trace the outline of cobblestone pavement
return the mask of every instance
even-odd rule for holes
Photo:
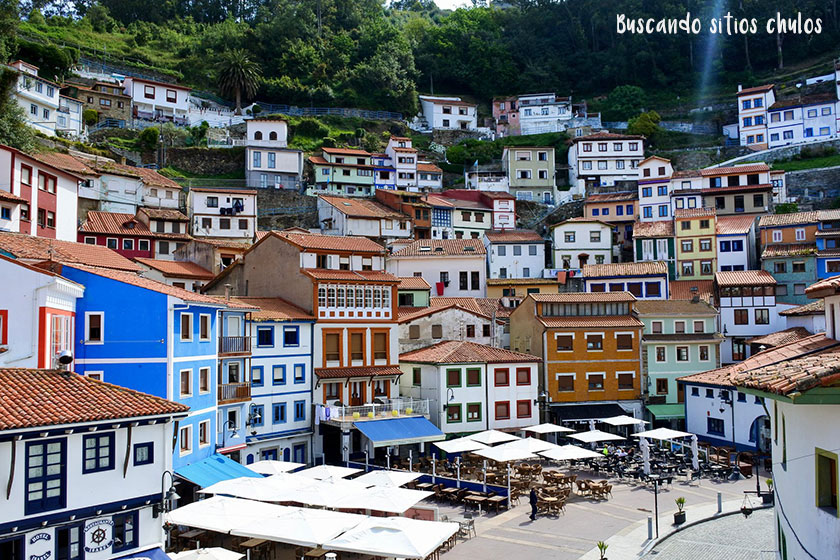
[[[656,546],[644,558],[648,560],[696,560],[701,558],[705,560],[764,560],[775,558],[773,521],[774,517],[773,509],[756,510],[750,517],[745,518],[741,515],[732,515],[698,524],[673,535]]]

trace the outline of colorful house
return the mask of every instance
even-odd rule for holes
[[[596,219],[612,225],[617,235],[616,242],[622,244],[624,248],[632,250],[633,225],[637,217],[638,193],[634,192],[616,192],[600,194],[593,194],[587,197],[584,204],[584,216],[591,219]]]
[[[818,230],[815,235],[817,248],[817,277],[823,279],[840,274],[840,210],[824,210],[819,212],[818,217],[819,221]]]
[[[749,270],[757,268],[757,260],[755,252],[756,242],[756,217],[752,215],[735,215],[733,216],[718,216],[716,222],[717,264],[717,271],[730,271]]]
[[[638,262],[649,261],[660,261],[665,262],[668,268],[669,280],[676,280],[676,254],[674,236],[674,220],[660,220],[658,221],[642,222],[638,221],[633,225],[634,253],[634,261]]]
[[[599,219],[576,217],[551,226],[551,235],[554,254],[553,259],[555,269],[575,270],[580,271],[586,264],[605,264],[613,261],[613,235],[612,226],[608,223]]]
[[[677,276],[679,280],[700,279],[712,280],[717,269],[717,255],[715,238],[716,232],[716,214],[714,208],[697,208],[677,210],[675,214],[675,240],[677,255]]]
[[[669,291],[667,265],[661,261],[584,265],[582,273],[585,291],[591,293],[616,292],[631,292],[638,300],[649,299],[667,299]]]
[[[359,196],[374,196],[374,167],[371,159],[372,155],[365,150],[324,147],[321,156],[310,156],[309,160],[313,167],[315,191],[331,194]]]
[[[532,200],[548,204],[555,204],[557,193],[555,163],[555,148],[548,146],[539,147],[525,146],[507,146],[503,148],[502,160],[503,168],[507,173],[510,192],[518,200]]]
[[[639,218],[641,222],[672,220],[672,214],[670,193],[671,177],[673,170],[670,160],[657,156],[650,156],[640,162],[638,170],[639,174],[638,188],[639,204]]]

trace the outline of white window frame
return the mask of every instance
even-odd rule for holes
[[[772,241],[775,243],[781,243],[783,238],[783,236],[782,231],[777,229],[778,230],[772,230]]]
[[[655,363],[666,363],[667,361],[667,347],[665,346],[655,346],[654,349],[654,359]],[[664,355],[662,360],[659,360],[658,351],[661,347],[664,351]]]
[[[104,312],[85,312],[85,345],[100,345],[104,344]],[[91,341],[89,338],[89,332],[90,328],[89,317],[95,315],[100,316],[100,320],[101,340],[95,341]]]
[[[116,250],[120,248],[119,238],[112,238],[108,237],[110,238],[106,238],[106,242],[105,246],[110,249],[110,247],[108,247],[108,243],[112,241],[115,243],[116,248],[110,250]]]
[[[104,371],[100,370],[98,371],[85,371],[83,376],[87,377],[101,381],[104,381]]]
[[[211,327],[212,323],[210,314],[199,314],[199,329],[198,334],[199,340],[204,342],[212,340]],[[201,321],[206,317],[208,322],[207,337],[201,337]]]
[[[795,231],[795,237],[796,241],[804,241],[806,237],[806,232],[804,228],[797,228]]]
[[[180,398],[187,398],[193,396],[194,390],[193,386],[192,373],[192,369],[179,369],[178,385],[179,389],[178,393]],[[189,393],[182,393],[182,378],[185,373],[188,374],[189,380]]]
[[[187,311],[179,312],[179,327],[180,325],[179,341],[184,342],[192,342],[194,337],[193,332],[193,314]],[[182,321],[183,316],[188,316],[189,322],[188,336],[186,339],[184,336],[183,322]]]
[[[87,244],[95,245],[96,243],[97,238],[93,236],[85,236],[84,239],[84,243]]]
[[[210,367],[200,367],[198,371],[199,377],[198,390],[198,394],[202,395],[204,394],[208,394],[212,391],[211,380],[211,374],[212,372]],[[201,391],[201,381],[202,373],[206,371],[208,383],[207,384],[208,389],[205,391]]]
[[[179,456],[187,455],[192,453],[193,449],[192,434],[193,425],[187,425],[181,427],[179,431]],[[187,443],[186,447],[184,447],[185,440]]]
[[[199,422],[198,424],[199,428],[198,427],[199,433],[199,449],[204,448],[210,446],[211,431],[210,420],[206,419]],[[202,443],[200,439],[201,429],[202,424],[207,426],[205,432],[207,435],[207,441]]]

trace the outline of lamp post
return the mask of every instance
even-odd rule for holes
[[[225,431],[230,426],[230,437],[236,437],[237,431],[236,424],[232,420],[228,420],[222,425],[223,432],[223,436],[222,447],[226,447],[225,442],[226,442]],[[217,443],[217,448],[219,447]]]
[[[171,510],[171,502],[180,498],[175,489],[174,482],[174,476],[172,472],[166,469],[161,475],[161,501],[152,505],[152,517],[156,519],[161,514]],[[170,478],[170,486],[168,490],[165,490],[165,481],[167,473]]]
[[[659,539],[658,506],[658,491],[660,480],[660,476],[656,474],[651,474],[653,475],[649,475],[649,479],[654,483],[655,509],[655,518],[656,538]]]
[[[550,400],[549,393],[544,389],[538,393],[538,399],[534,399],[534,405],[538,407],[539,415],[539,422],[542,423],[547,421],[546,414]]]
[[[252,429],[262,422],[262,415],[257,408],[258,405],[252,402],[249,407],[249,413],[248,418],[246,422],[246,426],[251,426],[252,428],[251,435],[254,436],[257,434],[257,429]]]

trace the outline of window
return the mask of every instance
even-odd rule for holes
[[[748,309],[734,309],[734,323],[737,325],[745,325],[749,324],[748,315]]]
[[[263,386],[263,376],[264,366],[252,366],[251,371],[251,382],[253,386]]]
[[[531,372],[530,368],[517,368],[516,373],[516,384],[519,386],[526,386],[531,384]]]
[[[630,334],[618,334],[616,337],[617,350],[633,350],[633,336]]]
[[[30,515],[66,507],[66,440],[60,439],[28,443],[26,447],[25,506],[25,514]]]
[[[656,378],[656,390],[657,394],[667,394],[669,389],[669,380],[666,378]]]
[[[694,265],[692,261],[688,261],[681,264],[682,276],[693,276],[694,272]]]
[[[477,422],[481,421],[481,403],[469,403],[466,405],[467,415],[467,422]]]
[[[210,392],[210,367],[203,367],[199,369],[199,393],[205,394]]]
[[[154,99],[155,97],[155,87],[153,86],[148,85],[144,86],[144,97],[148,99]]]
[[[324,343],[325,351],[325,360],[328,362],[339,362],[341,354],[340,349],[341,343],[339,334],[335,333],[327,333],[324,338],[325,344]]]
[[[114,434],[112,433],[88,435],[83,437],[83,474],[98,472],[108,470],[114,469]]]
[[[112,551],[115,552],[126,550],[137,547],[138,539],[137,523],[138,515],[136,511],[130,513],[114,515],[112,518],[113,524],[113,542]]]
[[[689,350],[687,346],[676,346],[676,358],[678,362],[685,362],[689,361]]]
[[[685,328],[685,321],[675,321],[674,325],[675,333],[680,334],[686,333]]]
[[[711,239],[702,239],[699,241],[700,251],[707,252],[712,250],[712,246]]]
[[[805,294],[806,284],[802,283],[797,283],[799,284],[794,284],[794,295],[803,295]]]
[[[586,336],[587,350],[603,350],[603,335],[597,334],[590,334]]]
[[[604,374],[600,373],[598,374],[588,374],[588,391],[599,391],[604,389]]]
[[[701,345],[703,346],[699,346],[699,360],[702,361],[709,361],[709,346],[705,345]]]
[[[146,443],[134,444],[133,455],[133,462],[134,466],[139,466],[154,463],[154,442],[148,442]]]
[[[557,343],[557,352],[569,352],[573,351],[573,341],[574,339],[572,335],[561,335],[556,337]]]
[[[466,370],[466,375],[467,387],[472,387],[481,386],[481,370],[479,369],[471,368]]]
[[[388,334],[380,332],[373,334],[373,356],[374,360],[388,360],[387,335]]]
[[[711,275],[712,273],[712,261],[701,261],[700,265],[701,267],[701,274],[706,275]]]
[[[188,397],[192,395],[192,382],[191,378],[192,370],[188,369],[180,371],[179,377],[180,395],[182,397]]]
[[[447,406],[446,410],[447,414],[447,423],[456,423],[462,421],[461,416],[461,404],[451,404]]]
[[[85,341],[86,344],[97,343],[101,344],[104,339],[104,313],[100,312],[85,312],[85,330],[86,334]]]
[[[285,365],[279,364],[281,365],[272,365],[272,385],[282,385],[286,383],[286,369]]]
[[[663,322],[661,321],[652,321],[651,324],[651,330],[652,334],[662,334]]]
[[[496,368],[494,371],[494,383],[496,387],[508,386],[510,385],[509,374],[509,368]]]
[[[788,295],[788,286],[785,284],[777,284],[775,288],[775,294],[778,296],[784,296]]]
[[[655,361],[659,363],[664,362],[667,360],[666,354],[666,347],[662,346],[657,346],[656,348]]]
[[[442,325],[440,324],[433,324],[431,330],[433,340],[434,339],[441,339],[442,337]]]
[[[746,359],[746,343],[744,338],[732,338],[732,352],[733,360],[739,361]]]
[[[274,347],[274,331],[273,327],[269,326],[267,327],[257,327],[257,347]]]
[[[769,324],[769,309],[759,308],[761,309],[755,309],[755,324]]]
[[[532,415],[531,409],[532,403],[530,400],[518,400],[516,404],[517,410],[517,418],[530,418]]]
[[[692,252],[693,250],[693,241],[691,240],[683,240],[681,243],[681,248],[683,252]]]
[[[206,206],[209,208],[217,208],[218,206],[218,197],[212,196],[206,198]]]
[[[192,327],[193,317],[191,313],[183,312],[180,315],[180,341],[192,341]]]
[[[564,235],[564,241],[567,243],[571,243],[575,242],[575,232],[565,232]]]
[[[632,390],[634,387],[634,374],[631,372],[617,372],[618,390]]]
[[[509,401],[497,401],[495,404],[495,420],[503,420],[510,419],[510,405]]]
[[[774,265],[774,273],[785,273],[786,271],[786,264],[783,260],[782,262],[775,262]]]
[[[796,273],[800,273],[805,272],[805,262],[803,261],[794,261],[792,264],[792,272]]]
[[[422,384],[422,379],[421,368],[416,367],[412,369],[412,385],[419,388]]]
[[[301,400],[302,401],[294,401],[294,421],[305,421],[306,417],[306,402]]]
[[[815,450],[816,472],[815,486],[816,492],[816,501],[817,507],[823,509],[836,516],[838,512],[838,491],[837,487],[838,471],[838,458],[837,454],[817,448]]]
[[[272,408],[272,423],[275,424],[286,423],[286,403],[273,403]],[[333,399],[337,399],[339,396],[337,390],[338,383],[329,383],[325,384],[326,394],[326,398]],[[333,389],[337,392],[332,393]]]
[[[447,369],[447,387],[461,387],[461,369]]]
[[[724,435],[724,422],[722,419],[712,418],[707,418],[707,433],[722,436]]]

